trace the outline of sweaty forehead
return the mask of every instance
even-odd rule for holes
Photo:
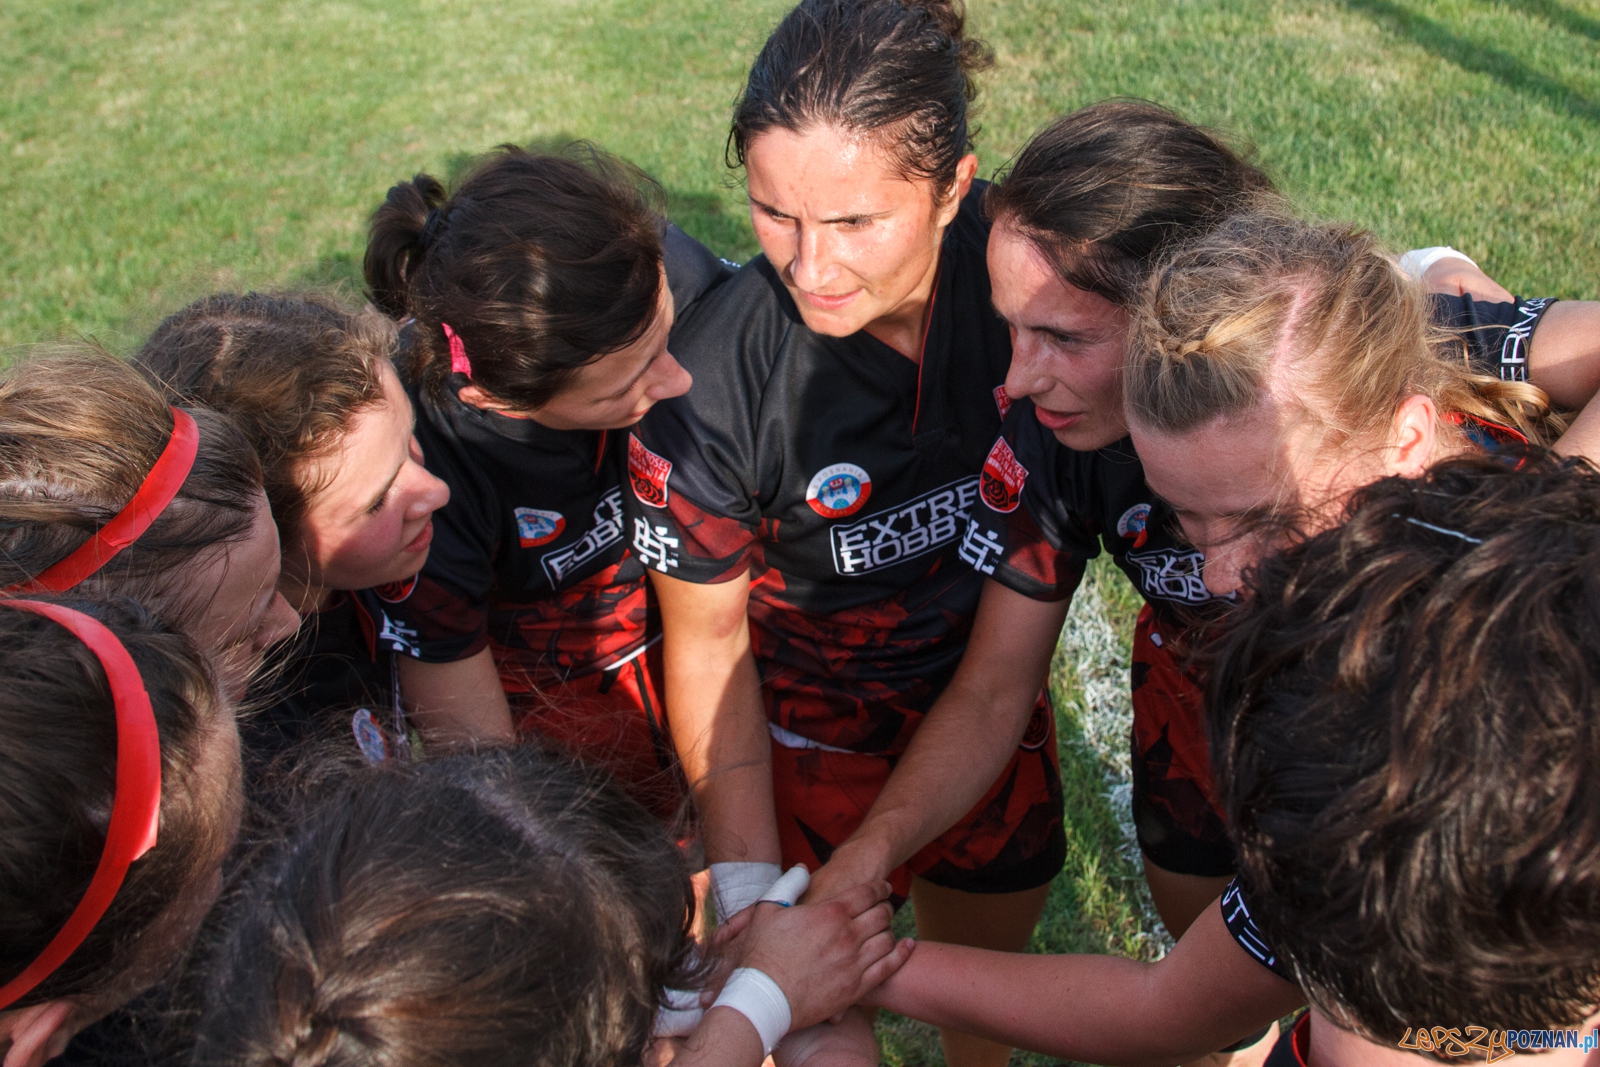
[[[926,195],[925,183],[906,179],[870,136],[848,134],[829,126],[815,126],[799,132],[780,129],[766,131],[752,139],[746,153],[747,186],[752,199],[790,216],[824,218],[879,213]]]
[[[1177,433],[1155,430],[1134,419],[1130,420],[1131,433],[1150,488],[1177,509],[1204,515],[1230,514],[1274,505],[1293,484],[1290,443],[1280,406],[1268,402],[1241,416],[1215,419],[1195,429]]]

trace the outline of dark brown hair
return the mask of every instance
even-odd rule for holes
[[[990,216],[1015,227],[1038,247],[1062,279],[1074,287],[1099,294],[1118,306],[1130,306],[1162,256],[1177,244],[1203,234],[1253,197],[1274,192],[1270,178],[1210,131],[1185,121],[1173,112],[1142,100],[1113,100],[1097,103],[1062,117],[1034,135],[985,197]]]
[[[389,762],[355,771],[339,789],[292,818],[293,831],[246,886],[214,964],[194,1056],[196,1065],[299,1067],[376,1063],[402,1065],[637,1067],[664,987],[695,988],[689,928],[693,899],[683,858],[656,821],[599,772],[526,746],[413,764]]]
[[[167,400],[131,366],[100,350],[81,348],[28,358],[0,373],[0,589],[28,581],[73,551],[120,511],[133,496],[170,439],[174,420]],[[256,453],[228,417],[200,407],[186,408],[199,427],[198,457],[176,498],[140,538],[78,587],[86,591],[135,596],[158,607],[169,622],[181,626],[194,592],[185,583],[188,566],[200,551],[248,537],[263,486]]]
[[[1212,664],[1213,753],[1247,898],[1269,944],[1292,966],[1309,999],[1335,1020],[1391,1047],[1412,1026],[1574,1027],[1600,1004],[1600,653],[1600,474],[1584,463],[1532,457],[1518,470],[1497,457],[1474,456],[1441,463],[1420,479],[1387,478],[1355,494],[1346,522],[1258,565],[1252,598],[1233,621]]]
[[[311,499],[325,486],[311,483],[306,464],[336,450],[354,415],[384,398],[380,367],[393,353],[397,331],[392,321],[372,310],[350,311],[326,297],[310,294],[219,293],[203,298],[162,321],[134,359],[134,364],[178,403],[204,405],[229,415],[251,442],[261,460],[265,491],[284,543],[293,540]]]
[[[733,117],[728,148],[729,166],[744,165],[751,140],[772,128],[798,132],[819,124],[873,137],[907,178],[930,180],[941,193],[954,183],[958,160],[969,150],[976,131],[969,123],[969,108],[977,93],[973,75],[990,65],[993,56],[985,43],[964,37],[964,7],[957,0],[802,0],[772,32],[751,68]]]
[[[442,328],[447,323],[463,342],[475,383],[497,399],[524,410],[541,407],[561,391],[577,367],[639,340],[655,320],[661,284],[662,230],[660,189],[637,168],[580,143],[560,155],[537,155],[508,144],[482,160],[452,192],[426,173],[392,187],[372,217],[364,268],[373,303],[395,318],[415,317],[409,370],[414,379],[439,395],[452,373],[449,346]]]
[[[100,858],[115,789],[117,730],[114,704],[106,676],[94,652],[62,626],[36,614],[0,607],[0,732],[7,740],[0,748],[0,964],[0,984],[20,973],[60,930],[86,890]],[[202,781],[197,767],[207,731],[232,710],[222,707],[205,662],[186,638],[170,630],[132,600],[94,601],[75,594],[29,596],[55,602],[97,618],[119,638],[140,672],[156,718],[163,758],[159,837],[154,849],[133,864],[105,915],[61,967],[19,1002],[19,1007],[68,996],[93,1000],[122,988],[132,966],[151,967],[149,939],[140,940],[175,903],[203,891],[197,883],[213,875],[227,847],[229,830],[215,787]]]

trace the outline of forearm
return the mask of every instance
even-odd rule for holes
[[[1170,955],[1159,963],[1141,963],[1116,957],[1087,955],[1051,956],[1000,953],[928,942],[919,943],[907,964],[868,997],[870,1003],[928,1022],[1053,1056],[1110,1065],[1163,1067],[1195,1059],[1251,1033],[1304,1002],[1298,990],[1245,954],[1229,937],[1217,908],[1211,908]]]
[[[695,798],[708,859],[712,862],[743,861],[777,863],[780,857],[773,800],[770,739],[757,670],[750,649],[745,597],[718,586],[697,588],[668,578],[656,582],[662,604],[667,708],[672,737],[685,776]],[[735,579],[747,590],[747,578]]]
[[[693,1034],[679,1042],[659,1043],[654,1063],[658,1067],[743,1067],[758,1067],[764,1058],[761,1040],[753,1024],[740,1013],[730,1008],[719,1007],[708,1011]]]
[[[402,656],[397,661],[402,697],[408,717],[422,734],[425,744],[445,747],[513,743],[516,738],[509,707],[490,650],[486,648],[470,658],[452,663],[428,663]]]
[[[857,831],[836,850],[821,881],[824,893],[864,880],[882,878],[967,814],[991,787],[1016,749],[1033,714],[1069,601],[1035,602],[992,581],[985,585],[967,651],[951,683],[931,708]]]
[[[1600,389],[1600,302],[1560,300],[1548,307],[1529,341],[1528,350],[1528,380],[1546,392],[1557,408],[1576,410],[1591,405]]]

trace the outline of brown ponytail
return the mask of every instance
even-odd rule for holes
[[[1400,403],[1409,395],[1429,396],[1443,415],[1463,415],[1514,427],[1536,444],[1550,444],[1565,425],[1542,391],[1525,383],[1507,383],[1471,371],[1460,356],[1460,341],[1430,323],[1427,301],[1420,286],[1400,273],[1372,234],[1348,227],[1305,223],[1268,206],[1237,215],[1200,240],[1175,254],[1154,274],[1136,311],[1124,386],[1130,418],[1160,432],[1181,433],[1253,410],[1277,383],[1302,401],[1306,416],[1316,419],[1338,442],[1386,431]]]

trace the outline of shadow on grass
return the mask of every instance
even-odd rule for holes
[[[1554,26],[1576,35],[1600,41],[1600,20],[1596,20],[1572,10],[1553,0],[1509,0],[1508,6],[1543,20]]]
[[[1473,43],[1454,33],[1443,23],[1412,11],[1393,0],[1343,0],[1347,7],[1366,15],[1427,51],[1465,70],[1490,76],[1514,91],[1538,98],[1587,122],[1600,125],[1600,105],[1561,82],[1535,70],[1507,52]],[[1575,19],[1586,28],[1574,31],[1593,36],[1596,24],[1586,18],[1567,11],[1553,0],[1514,0],[1515,6],[1544,16]]]

